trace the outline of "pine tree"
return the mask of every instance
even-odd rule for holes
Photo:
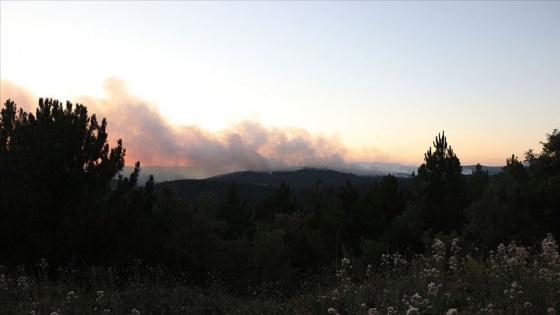
[[[100,220],[113,218],[110,209],[119,210],[109,206],[108,201],[117,199],[110,197],[112,180],[123,167],[126,152],[120,139],[112,149],[107,142],[107,121],[103,118],[100,123],[95,114],[89,115],[85,106],[68,102],[64,105],[56,100],[40,99],[35,115],[19,109],[13,101],[7,100],[1,112],[0,127],[0,260],[10,263],[30,263],[42,258],[47,258],[54,264],[76,260],[76,251],[96,247],[86,239],[103,233],[99,229],[91,231],[95,227],[109,228],[113,222]],[[134,175],[127,181],[129,189],[136,180]],[[96,233],[87,235],[85,231]]]
[[[219,212],[219,217],[225,220],[228,225],[225,237],[228,239],[236,239],[242,237],[249,228],[254,219],[254,215],[250,208],[247,205],[247,200],[242,200],[239,194],[237,185],[233,180],[228,186],[226,199]]]
[[[487,170],[483,170],[482,166],[478,163],[475,168],[471,172],[468,184],[468,193],[469,191],[468,202],[472,202],[478,199],[483,195],[484,191],[488,184],[490,179],[489,175]]]
[[[434,151],[430,148],[424,156],[424,162],[418,169],[418,174],[415,178],[413,191],[415,202],[419,205],[426,220],[427,228],[437,232],[443,232],[448,233],[452,231],[460,232],[462,230],[465,220],[463,209],[465,205],[465,182],[460,161],[452,149],[448,144],[444,132],[438,135],[433,143]]]
[[[541,143],[543,147],[541,153],[535,154],[532,149],[525,153],[525,160],[528,165],[528,174],[530,178],[529,186],[539,203],[542,210],[544,219],[541,225],[543,231],[553,233],[557,238],[560,234],[560,144],[560,129],[555,128],[552,133],[546,135],[547,141]]]

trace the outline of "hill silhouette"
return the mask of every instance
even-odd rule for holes
[[[381,181],[384,176],[363,176],[327,169],[303,168],[303,169],[292,171],[281,171],[267,172],[247,171],[230,173],[211,177],[206,179],[197,179],[177,180],[160,183],[155,186],[157,190],[163,185],[169,185],[175,189],[179,196],[188,200],[192,200],[202,193],[209,193],[215,197],[220,203],[226,199],[228,186],[233,180],[238,186],[240,198],[247,201],[248,206],[253,206],[269,194],[283,183],[287,184],[290,188],[295,198],[300,202],[304,201],[307,190],[315,184],[319,182],[321,186],[339,188],[345,185],[346,181],[350,181],[357,189],[364,191],[372,187],[377,182]],[[407,187],[413,182],[411,178],[400,177],[399,180],[401,187]]]

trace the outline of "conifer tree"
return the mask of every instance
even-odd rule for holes
[[[528,170],[528,174],[530,178],[529,186],[536,196],[534,199],[539,201],[542,213],[544,219],[541,227],[543,231],[553,233],[557,238],[560,234],[560,138],[560,129],[555,128],[551,134],[546,134],[547,142],[541,142],[543,147],[541,153],[537,154],[532,150],[528,150],[525,155],[525,162],[529,165]]]
[[[485,189],[489,182],[490,178],[487,170],[483,170],[482,166],[478,163],[474,169],[471,172],[470,178],[468,184],[468,188],[469,195],[468,197],[470,203],[480,198],[484,192]]]
[[[463,210],[465,203],[465,183],[461,164],[459,159],[454,152],[451,146],[448,145],[444,132],[437,136],[433,143],[434,151],[431,147],[424,156],[424,162],[418,169],[418,174],[415,178],[414,183],[414,194],[415,202],[419,205],[426,220],[427,228],[435,232],[443,232],[448,233],[452,231],[460,232],[463,226],[465,217]]]
[[[100,123],[95,114],[89,115],[86,107],[80,104],[62,103],[56,100],[40,98],[35,114],[25,112],[9,99],[1,110],[0,128],[0,260],[10,263],[30,263],[42,258],[48,258],[52,264],[75,261],[78,249],[84,251],[95,248],[94,242],[87,242],[87,238],[94,238],[104,232],[92,227],[111,226],[112,220],[101,223],[109,214],[110,209],[118,210],[108,206],[109,194],[112,190],[111,183],[116,174],[123,169],[126,151],[120,138],[112,149],[107,142],[107,121],[103,118]],[[129,189],[137,178],[133,176],[127,181]],[[140,171],[138,163],[136,174]],[[99,233],[94,235],[85,231]]]
[[[238,185],[233,181],[228,184],[226,201],[224,203],[221,207],[219,213],[220,218],[225,220],[228,225],[225,237],[228,239],[236,239],[242,237],[249,227],[253,220],[254,215],[249,207],[247,207],[247,201],[240,198],[238,190]]]

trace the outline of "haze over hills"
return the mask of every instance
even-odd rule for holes
[[[206,176],[200,170],[195,167],[175,166],[142,166],[139,180],[139,184],[143,185],[150,175],[154,175],[155,181],[159,183],[169,181],[192,179],[198,180],[203,179],[226,179],[231,180],[240,179],[243,173],[243,178],[252,177],[256,179],[255,183],[261,182],[280,184],[281,178],[296,177],[297,171],[308,169],[321,170],[330,170],[345,174],[350,174],[355,185],[362,181],[364,177],[377,177],[391,174],[401,178],[409,178],[413,172],[417,172],[418,166],[394,163],[372,162],[357,162],[340,169],[310,167],[295,167],[288,169],[276,170],[268,172],[251,170],[222,174],[217,174],[210,176]],[[503,166],[482,166],[483,170],[487,170],[490,175],[498,174]],[[463,167],[463,174],[467,175],[471,173],[476,165],[467,165]],[[122,172],[123,176],[128,176],[133,170],[133,166],[125,166]],[[265,174],[272,175],[267,177]]]
[[[293,190],[307,190],[320,180],[321,185],[337,187],[342,186],[349,180],[354,186],[363,186],[372,184],[377,180],[381,179],[381,175],[373,176],[360,176],[355,174],[336,171],[337,170],[306,168],[297,170],[289,171],[259,172],[249,171],[226,174],[208,178],[209,181],[232,182],[258,185],[262,186],[277,187],[284,183],[288,184]]]
[[[251,171],[257,173],[275,173],[276,175],[288,172],[292,172],[304,169],[331,170],[351,174],[357,177],[364,176],[383,176],[390,173],[398,177],[409,177],[413,171],[417,170],[418,166],[408,165],[393,163],[371,162],[360,162],[353,163],[341,168],[323,167],[312,167],[302,166],[268,171],[256,170],[241,170],[237,172],[221,174],[210,174],[208,177],[195,167],[173,166],[142,166],[140,175],[139,182],[143,183],[147,180],[149,175],[154,175],[156,182],[160,182],[187,179],[207,179],[230,174],[234,174],[247,171]],[[126,176],[132,172],[133,166],[125,166],[122,173]]]
[[[288,185],[297,201],[304,202],[307,191],[316,184],[325,187],[332,187],[337,190],[345,185],[348,180],[355,187],[361,191],[366,191],[374,186],[376,182],[381,182],[387,173],[375,173],[371,175],[362,175],[324,168],[302,168],[301,169],[274,171],[270,172],[248,171],[242,171],[214,176],[203,179],[181,179],[165,181],[157,180],[156,189],[164,185],[171,185],[181,198],[193,200],[202,193],[208,193],[215,197],[219,202],[225,202],[227,195],[228,187],[233,181],[237,185],[240,198],[247,202],[247,206],[254,206],[283,183]],[[397,177],[401,189],[408,189],[412,184],[412,171],[408,174],[400,173]],[[484,167],[491,174],[499,173],[500,167]],[[468,175],[475,166],[465,166],[462,171]],[[157,170],[160,168],[148,168],[148,170]],[[396,168],[399,165],[391,165]]]

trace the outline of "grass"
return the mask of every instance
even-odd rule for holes
[[[0,266],[0,314],[250,314],[553,314],[560,306],[560,257],[556,241],[550,235],[535,249],[514,244],[502,245],[482,258],[482,253],[464,253],[455,239],[450,245],[436,239],[427,254],[406,259],[399,254],[383,255],[378,264],[365,266],[357,259],[344,258],[339,264],[339,270],[330,277],[331,286],[310,282],[302,283],[298,292],[286,292],[271,284],[261,284],[246,288],[241,292],[229,289],[218,277],[210,277],[205,286],[190,285],[187,275],[172,276],[161,267],[150,267],[135,259],[128,270],[120,271],[110,268],[94,267],[83,272],[59,273],[59,281],[49,281],[47,275],[51,268],[43,259],[36,266],[11,269]]]

